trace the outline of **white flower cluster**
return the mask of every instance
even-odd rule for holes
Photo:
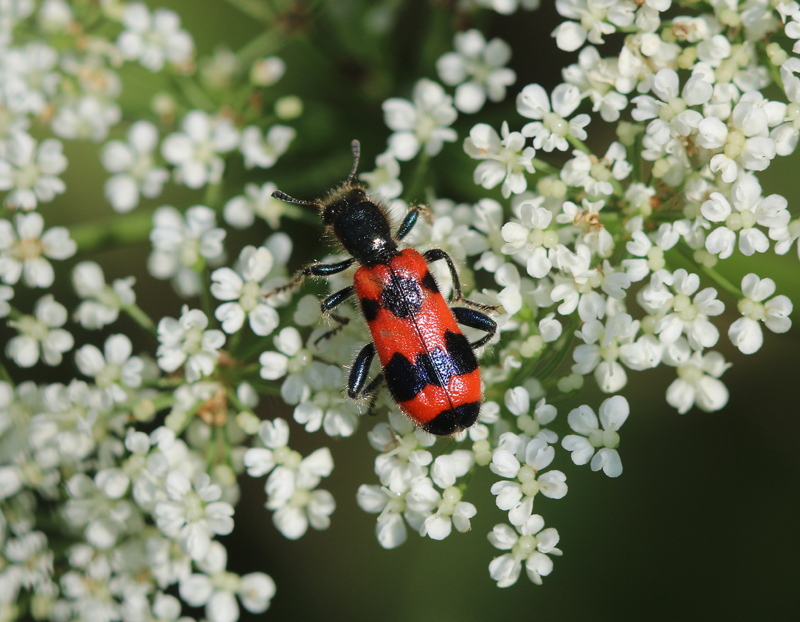
[[[261,297],[285,271],[292,244],[285,234],[275,234],[260,246],[242,249],[239,265],[214,272],[211,294],[223,302],[216,310],[222,330],[215,328],[213,313],[185,306],[177,320],[165,314],[155,323],[137,304],[133,276],[108,280],[95,261],[79,261],[70,272],[77,301],[72,309],[50,292],[23,291],[55,288],[66,274],[61,263],[75,256],[88,238],[71,235],[66,226],[46,227],[43,207],[68,190],[61,176],[68,168],[66,141],[76,139],[100,143],[99,158],[109,174],[103,193],[116,213],[130,212],[144,200],[156,199],[170,180],[193,189],[220,183],[228,154],[236,154],[245,167],[270,168],[288,148],[295,130],[283,125],[238,127],[223,110],[203,111],[204,100],[183,102],[177,123],[175,99],[155,97],[153,107],[161,122],[133,120],[120,133],[122,85],[129,60],[179,81],[192,81],[195,70],[194,43],[175,12],[135,2],[70,3],[65,0],[0,2],[0,263],[0,316],[8,319],[4,350],[11,371],[0,365],[0,615],[3,619],[186,620],[185,607],[204,608],[204,619],[214,622],[235,622],[241,607],[258,614],[268,609],[277,587],[263,571],[241,575],[227,568],[227,550],[216,538],[231,533],[245,455],[258,431],[257,394],[223,347],[239,341],[245,321],[258,337],[268,335],[279,325],[278,311]],[[210,289],[205,270],[225,264],[225,230],[217,226],[215,210],[201,204],[187,209],[161,206],[152,215],[150,271],[155,278],[170,279],[186,298]],[[322,450],[301,463],[296,483],[283,480],[271,496],[276,524],[287,537],[297,538],[301,491],[314,489],[313,478],[328,475],[334,464]],[[283,74],[280,58],[254,60],[253,89],[269,87]],[[159,342],[158,349],[140,353],[118,320],[125,314]],[[330,494],[315,490],[309,513],[312,526],[323,529],[334,506]],[[30,378],[41,379],[40,365],[58,367],[64,382],[11,381],[33,367]],[[93,343],[81,342],[70,321],[89,331],[116,329]],[[250,210],[276,228],[282,210]],[[225,218],[238,225],[246,209],[238,208]],[[83,228],[94,236],[107,234],[96,226]]]
[[[320,484],[334,469],[327,446],[302,454],[289,446],[290,426],[327,437],[356,438],[365,404],[347,398],[349,365],[370,334],[353,304],[337,306],[331,331],[313,294],[292,298],[287,266],[296,241],[278,229],[284,219],[306,220],[306,202],[276,200],[277,182],[263,177],[292,146],[297,130],[282,123],[302,116],[302,100],[270,90],[287,69],[278,57],[252,58],[289,34],[273,32],[236,52],[224,48],[197,60],[193,40],[174,12],[126,1],[0,0],[0,317],[8,318],[4,350],[10,369],[0,366],[0,619],[185,620],[184,607],[200,608],[209,622],[236,622],[242,607],[255,614],[267,610],[277,588],[268,574],[230,571],[223,537],[234,531],[239,476],[265,477],[266,507],[279,534],[291,540],[329,527],[337,502]],[[800,222],[786,197],[770,192],[756,176],[778,158],[794,155],[800,134],[800,4],[790,1],[677,5],[668,0],[556,0],[563,21],[552,34],[555,46],[578,55],[557,86],[521,85],[503,118],[495,115],[516,83],[510,44],[474,29],[458,33],[436,64],[439,82],[423,77],[412,83],[410,100],[392,96],[382,103],[388,146],[361,179],[395,212],[408,211],[403,189],[431,201],[402,244],[447,252],[457,264],[464,295],[495,312],[498,330],[486,353],[479,351],[483,398],[479,421],[444,444],[416,427],[382,391],[374,396],[380,419],[366,435],[376,456],[373,481],[357,487],[356,504],[377,517],[375,535],[386,550],[403,545],[410,530],[436,541],[469,531],[479,510],[503,513],[487,539],[500,552],[487,566],[499,588],[514,585],[524,571],[535,585],[552,572],[560,535],[542,516],[568,492],[566,466],[584,466],[613,478],[623,475],[620,432],[633,406],[620,392],[643,371],[674,367],[664,400],[678,412],[723,409],[731,395],[722,378],[731,364],[716,350],[722,337],[746,355],[761,350],[765,331],[788,332],[794,307],[772,279],[747,270],[731,283],[716,268],[733,255],[787,254],[800,238]],[[71,139],[93,142],[108,174],[103,191],[120,225],[80,224],[77,229],[45,225],[42,208],[62,195]],[[171,283],[182,302],[164,302],[154,320],[137,305],[133,276],[108,279],[101,265],[83,257],[70,271],[76,299],[51,293],[66,260],[96,248],[108,238],[150,240],[149,275]],[[460,139],[465,156],[477,161],[467,203],[436,196],[429,172],[445,158],[467,161],[454,144]],[[153,98],[151,115],[127,104],[122,84],[152,72],[174,88]],[[537,8],[538,0],[470,0],[461,8],[504,13]],[[474,476],[484,468],[496,508],[473,505]],[[444,261],[429,265],[443,295],[458,290]],[[332,291],[352,292],[352,271],[330,277]],[[123,316],[156,344],[149,350],[126,331]],[[279,397],[292,413],[282,419],[259,395]],[[606,398],[588,405],[579,393],[588,381]],[[173,206],[155,203],[170,184],[182,186]],[[600,56],[614,33],[625,33],[615,56]],[[598,120],[617,125],[615,140],[594,129]],[[41,383],[42,364],[63,381]],[[252,239],[265,224],[272,233]]]

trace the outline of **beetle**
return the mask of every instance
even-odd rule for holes
[[[435,248],[422,253],[411,248],[399,249],[398,245],[411,231],[426,207],[412,205],[394,234],[385,207],[367,193],[367,186],[356,179],[360,150],[360,143],[356,139],[351,143],[354,165],[345,183],[318,201],[301,201],[277,190],[271,196],[282,201],[319,208],[323,224],[350,256],[336,263],[313,263],[298,271],[290,281],[267,295],[296,288],[306,276],[324,277],[339,273],[358,263],[352,284],[321,300],[321,312],[338,324],[317,341],[334,335],[350,321],[333,310],[355,294],[372,335],[372,342],[364,346],[356,357],[349,375],[346,391],[351,399],[369,399],[369,413],[373,412],[379,390],[384,383],[398,406],[417,426],[434,435],[447,436],[471,427],[479,416],[482,398],[479,367],[474,351],[488,342],[496,334],[497,324],[486,313],[497,308],[464,299],[455,263],[445,251]],[[453,296],[448,306],[427,264],[444,260],[452,276]],[[485,335],[470,343],[457,324],[483,331]],[[377,352],[383,370],[368,383],[369,370]]]

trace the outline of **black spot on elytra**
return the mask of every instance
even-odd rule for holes
[[[429,433],[442,436],[446,436],[470,427],[474,424],[478,417],[480,412],[480,401],[460,405],[452,409],[448,409],[443,411],[433,419],[422,426]]]
[[[378,313],[380,309],[380,303],[373,299],[364,297],[360,299],[362,311],[367,322],[371,322],[377,318]]]
[[[423,287],[431,292],[435,294],[439,293],[439,289],[434,277],[433,276],[430,271],[426,271],[425,275],[423,277],[420,282]]]
[[[384,368],[384,373],[389,390],[397,402],[409,401],[415,397],[428,385],[447,386],[452,377],[471,373],[479,366],[467,339],[464,335],[446,331],[445,336],[446,350],[437,347],[430,353],[419,354],[413,365],[406,356],[399,352],[395,352],[390,360]]]
[[[417,280],[409,278],[400,277],[393,275],[391,283],[384,288],[381,295],[381,304],[398,318],[405,318],[412,317],[418,313],[421,308],[424,299],[420,284]]]
[[[449,356],[452,361],[454,368],[458,370],[455,375],[461,375],[469,373],[478,368],[478,362],[466,336],[461,333],[454,333],[449,330],[445,332],[445,345]]]

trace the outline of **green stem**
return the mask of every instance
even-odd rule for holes
[[[152,226],[152,212],[143,210],[109,219],[98,220],[70,227],[70,236],[76,242],[79,252],[83,253],[96,251],[105,248],[147,240]]]
[[[547,174],[559,174],[561,170],[557,168],[544,161],[537,158],[532,158],[531,162],[534,168],[538,172],[543,172]]]
[[[269,28],[246,44],[235,54],[242,65],[248,67],[255,61],[279,50],[282,43],[280,32],[273,28]]]
[[[180,89],[192,107],[201,109],[207,112],[215,111],[218,107],[198,84],[193,80],[186,76],[181,76],[175,75],[173,79],[175,83]]]
[[[642,182],[643,167],[642,150],[642,140],[643,136],[641,133],[637,133],[634,139],[634,143],[632,147],[631,161],[632,167],[631,180],[635,183]]]
[[[591,151],[585,143],[579,139],[570,134],[569,133],[566,137],[569,142],[577,149],[583,152],[591,155]]]
[[[420,153],[418,161],[405,195],[407,204],[411,202],[420,195],[421,189],[424,183],[425,177],[428,171],[428,165],[430,160],[430,156],[424,149]]]
[[[263,0],[226,0],[227,3],[236,8],[246,15],[258,21],[267,22],[273,20],[274,14],[269,4]]]
[[[9,373],[7,369],[3,363],[0,363],[0,378],[7,383],[13,387],[15,387],[15,383]]]
[[[698,270],[710,278],[717,285],[722,289],[738,300],[745,297],[742,291],[721,274],[714,269],[695,262],[694,257],[694,251],[683,243],[676,246],[680,253],[692,262]]]
[[[158,341],[158,335],[157,328],[154,322],[138,305],[134,304],[122,309],[142,328],[151,336]]]
[[[219,182],[207,185],[204,195],[204,205],[213,209],[218,202],[222,191],[222,179]]]

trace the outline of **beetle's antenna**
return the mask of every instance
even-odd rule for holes
[[[346,183],[349,186],[355,178],[359,162],[360,152],[360,144],[358,140],[353,140],[351,143],[351,147],[354,158],[354,162],[353,167],[349,176]]]
[[[300,205],[304,205],[315,206],[321,208],[322,206],[321,204],[316,202],[304,201],[294,198],[279,190],[277,190],[272,193],[272,197],[281,200],[285,202],[292,203]]]

